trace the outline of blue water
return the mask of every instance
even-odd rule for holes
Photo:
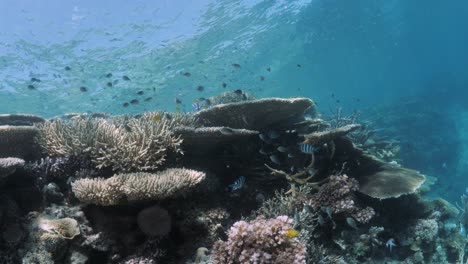
[[[468,184],[468,139],[465,132],[468,128],[468,3],[462,0],[446,1],[363,0],[359,1],[329,0],[277,1],[217,1],[211,0],[189,1],[123,1],[0,0],[0,113],[29,113],[50,117],[72,112],[105,112],[113,114],[132,113],[158,109],[176,111],[175,97],[182,101],[182,111],[192,111],[191,103],[195,98],[212,96],[227,90],[242,89],[258,97],[284,97],[301,96],[313,98],[317,103],[320,111],[326,114],[339,106],[349,112],[358,110],[369,117],[373,111],[391,111],[396,118],[385,120],[385,126],[394,128],[389,133],[407,144],[402,147],[403,164],[439,178],[439,194],[455,200]],[[139,99],[140,105],[121,106],[132,99]],[[241,69],[233,68],[232,63],[241,64]],[[205,88],[203,92],[196,91],[199,84]],[[117,80],[111,89],[106,84]],[[130,81],[121,80],[124,75],[130,77]],[[38,78],[41,82],[31,82],[31,78]],[[183,72],[191,72],[191,77],[184,76]],[[150,102],[142,102],[149,97],[154,99]],[[83,85],[88,92],[79,91]],[[104,77],[112,72],[113,78]]]

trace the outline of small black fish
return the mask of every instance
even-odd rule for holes
[[[189,72],[185,72],[184,71],[183,76],[190,77],[191,75],[191,73]]]
[[[111,82],[107,82],[106,86],[107,85],[109,87],[113,87],[113,83]]]
[[[111,78],[113,76],[112,73],[109,73],[104,76],[107,78]]]
[[[129,104],[130,103],[127,102],[123,103],[122,107],[123,106],[125,108],[129,106]]]
[[[151,97],[147,97],[149,98],[144,99],[144,102],[148,102],[152,101],[153,98]]]
[[[79,88],[81,92],[87,92],[88,91],[87,87],[83,86],[82,86]]]
[[[175,103],[177,104],[181,104],[182,102],[180,99],[176,98],[175,99]]]
[[[72,69],[68,66],[65,66],[64,70],[65,68],[65,71],[70,71]]]
[[[139,91],[138,90],[137,95],[143,95],[144,93],[144,91]]]
[[[265,77],[263,76],[261,76],[259,77],[261,81],[264,81],[265,79]]]
[[[244,92],[240,89],[238,89],[233,92],[238,95],[242,95],[243,93]]]
[[[241,65],[237,63],[233,63],[232,66],[237,69],[240,69],[241,67]]]
[[[124,75],[123,77],[122,75],[122,79],[125,81],[130,81],[130,78],[128,76]]]
[[[301,68],[303,66],[301,64],[297,64],[297,67]]]
[[[269,66],[266,70],[269,72],[271,72],[271,68]]]
[[[30,81],[33,82],[41,82],[41,80],[36,78],[32,77]]]
[[[197,87],[197,91],[201,91],[199,92],[204,91],[204,87],[200,85]]]
[[[335,94],[333,92],[331,95],[332,98],[335,98]]]
[[[30,90],[33,90],[37,88],[33,85],[29,85],[26,87]]]
[[[336,103],[340,103],[340,102],[339,98],[337,101],[336,99]]]
[[[223,89],[224,88],[228,87],[227,86],[227,85],[224,81],[222,84]]]
[[[138,99],[134,99],[129,102],[134,105],[135,105],[139,104],[139,100]]]

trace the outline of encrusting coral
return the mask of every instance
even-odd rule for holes
[[[85,203],[101,205],[114,205],[132,202],[154,200],[159,200],[183,194],[206,178],[206,174],[195,170],[173,168],[155,173],[136,173],[118,174],[106,179],[99,178],[95,179],[80,179],[72,183],[72,190],[75,195],[81,202]]]
[[[31,126],[35,123],[40,123],[45,121],[45,119],[41,117],[35,115],[23,114],[0,114],[0,127],[1,125],[22,126]]]
[[[40,144],[49,155],[66,156],[75,156],[84,155],[88,156],[98,168],[110,167],[115,171],[127,172],[132,171],[144,171],[157,169],[163,164],[170,153],[182,153],[180,146],[182,141],[180,137],[173,134],[171,129],[180,125],[189,125],[195,122],[193,118],[182,115],[169,116],[159,112],[148,112],[137,118],[125,116],[116,118],[112,120],[91,118],[75,118],[67,121],[59,120],[49,121],[38,125],[41,132]]]
[[[371,207],[361,208],[356,204],[352,194],[358,190],[358,184],[356,180],[344,175],[339,176],[330,176],[328,181],[322,185],[317,193],[313,194],[309,200],[310,205],[315,209],[318,210],[323,207],[327,207],[331,208],[333,214],[344,214],[346,218],[349,216],[361,223],[368,223],[375,214],[374,210]]]
[[[292,229],[293,220],[286,216],[279,216],[274,219],[266,219],[261,216],[250,222],[242,221],[238,221],[229,229],[227,241],[219,241],[214,244],[212,251],[212,259],[214,264],[230,264],[253,263],[281,263],[302,264],[306,264],[306,247],[296,238],[287,235],[288,231]]]

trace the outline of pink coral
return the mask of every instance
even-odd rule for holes
[[[323,207],[330,207],[334,214],[342,214],[353,217],[357,221],[361,223],[368,223],[375,214],[374,210],[370,207],[362,208],[355,204],[354,192],[358,190],[358,183],[354,178],[350,178],[346,175],[339,175],[337,176],[333,175],[329,177],[329,181],[321,186],[317,193],[313,194],[309,202],[312,207],[317,210]]]
[[[292,228],[293,220],[285,216],[279,216],[274,219],[266,219],[261,216],[250,222],[239,221],[234,224],[229,231],[228,236],[228,241],[219,241],[214,244],[212,256],[213,263],[232,264],[254,263],[256,264],[277,263],[305,264],[306,248],[297,238],[286,236],[286,232]]]

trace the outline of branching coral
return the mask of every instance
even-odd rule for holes
[[[356,180],[345,175],[337,176],[334,175],[329,177],[329,181],[322,185],[317,193],[313,194],[310,199],[310,204],[314,209],[318,210],[323,207],[330,207],[335,215],[342,213],[355,219],[361,223],[365,223],[369,222],[375,213],[373,209],[369,207],[365,208],[364,209],[355,204],[353,192],[358,191],[358,184]]]
[[[293,220],[285,216],[279,216],[274,219],[266,219],[259,217],[251,222],[239,221],[234,224],[229,231],[228,236],[228,242],[219,241],[214,244],[212,256],[213,263],[233,264],[242,263],[292,263],[297,264],[302,263],[306,263],[306,247],[297,238],[293,238],[286,236],[287,231],[291,229]]]
[[[195,119],[189,116],[179,115],[172,116],[157,112],[144,114],[138,118],[123,116],[111,120],[87,118],[76,118],[68,121],[56,120],[37,125],[41,130],[40,144],[49,155],[68,156],[75,156],[84,155],[89,156],[97,168],[111,167],[113,170],[126,172],[138,170],[143,171],[157,169],[165,162],[168,153],[182,153],[180,146],[182,138],[173,134],[171,130],[178,125],[186,125],[194,123]]]
[[[72,183],[72,190],[75,195],[81,202],[102,205],[114,205],[129,202],[153,200],[158,200],[179,195],[184,193],[205,179],[205,173],[193,170],[185,169],[169,169],[156,173],[135,173],[119,174],[107,179],[97,178],[99,179],[81,179]]]

